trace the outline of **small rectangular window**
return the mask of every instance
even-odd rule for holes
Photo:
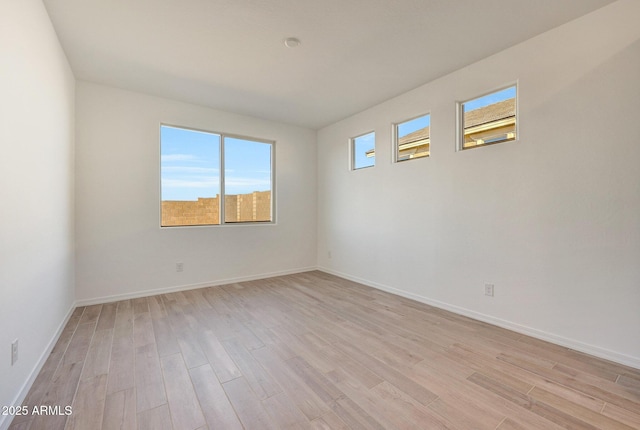
[[[396,153],[395,157],[397,162],[418,158],[427,157],[430,155],[430,114],[427,114],[401,123],[395,124],[394,128],[395,144]]]
[[[480,97],[464,102],[460,104],[460,115],[461,123],[459,127],[461,137],[459,147],[461,149],[468,149],[498,143],[515,140],[516,134],[517,88],[514,86]]]
[[[221,136],[217,134],[162,125],[161,130],[161,196],[162,226],[211,225],[220,223],[219,212],[220,178],[220,156]]]
[[[225,209],[225,223],[258,222],[271,222],[271,154],[272,144],[238,138],[226,137],[224,143],[225,174],[224,179]]]
[[[273,179],[273,142],[262,141],[164,125],[161,125],[161,227],[208,225],[251,222],[271,222],[273,218],[272,201]]]
[[[356,137],[351,139],[352,165],[353,170],[375,166],[375,132],[370,132],[370,133]]]

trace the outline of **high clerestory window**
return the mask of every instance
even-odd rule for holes
[[[350,139],[351,153],[351,169],[354,170],[375,166],[375,131]]]
[[[396,124],[394,126],[395,154],[395,161],[397,162],[430,156],[430,113],[422,116]]]
[[[273,222],[274,218],[273,212],[274,142],[165,125],[160,126],[161,147],[161,227]]]
[[[515,85],[459,104],[459,123],[458,127],[459,143],[458,149],[462,150],[515,140],[517,136],[516,122],[517,110],[517,88]]]

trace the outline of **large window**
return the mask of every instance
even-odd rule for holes
[[[516,140],[516,118],[517,96],[516,85],[496,92],[464,102],[460,104],[459,149],[468,149],[508,141]]]
[[[375,166],[375,132],[371,132],[351,139],[352,168],[353,170]]]
[[[400,123],[394,125],[395,149],[395,158],[397,162],[430,156],[430,115],[428,114]]]
[[[272,142],[176,127],[161,124],[161,227],[180,226],[209,225],[255,222],[273,222],[273,156],[274,146]]]

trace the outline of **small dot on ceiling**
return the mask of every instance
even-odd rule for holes
[[[293,48],[298,47],[301,43],[302,42],[298,39],[294,37],[289,37],[284,40],[284,45],[289,48]]]

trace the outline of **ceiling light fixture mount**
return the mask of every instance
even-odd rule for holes
[[[284,40],[284,45],[289,48],[294,48],[298,47],[301,43],[301,41],[297,38],[293,37],[289,37],[285,39]]]

